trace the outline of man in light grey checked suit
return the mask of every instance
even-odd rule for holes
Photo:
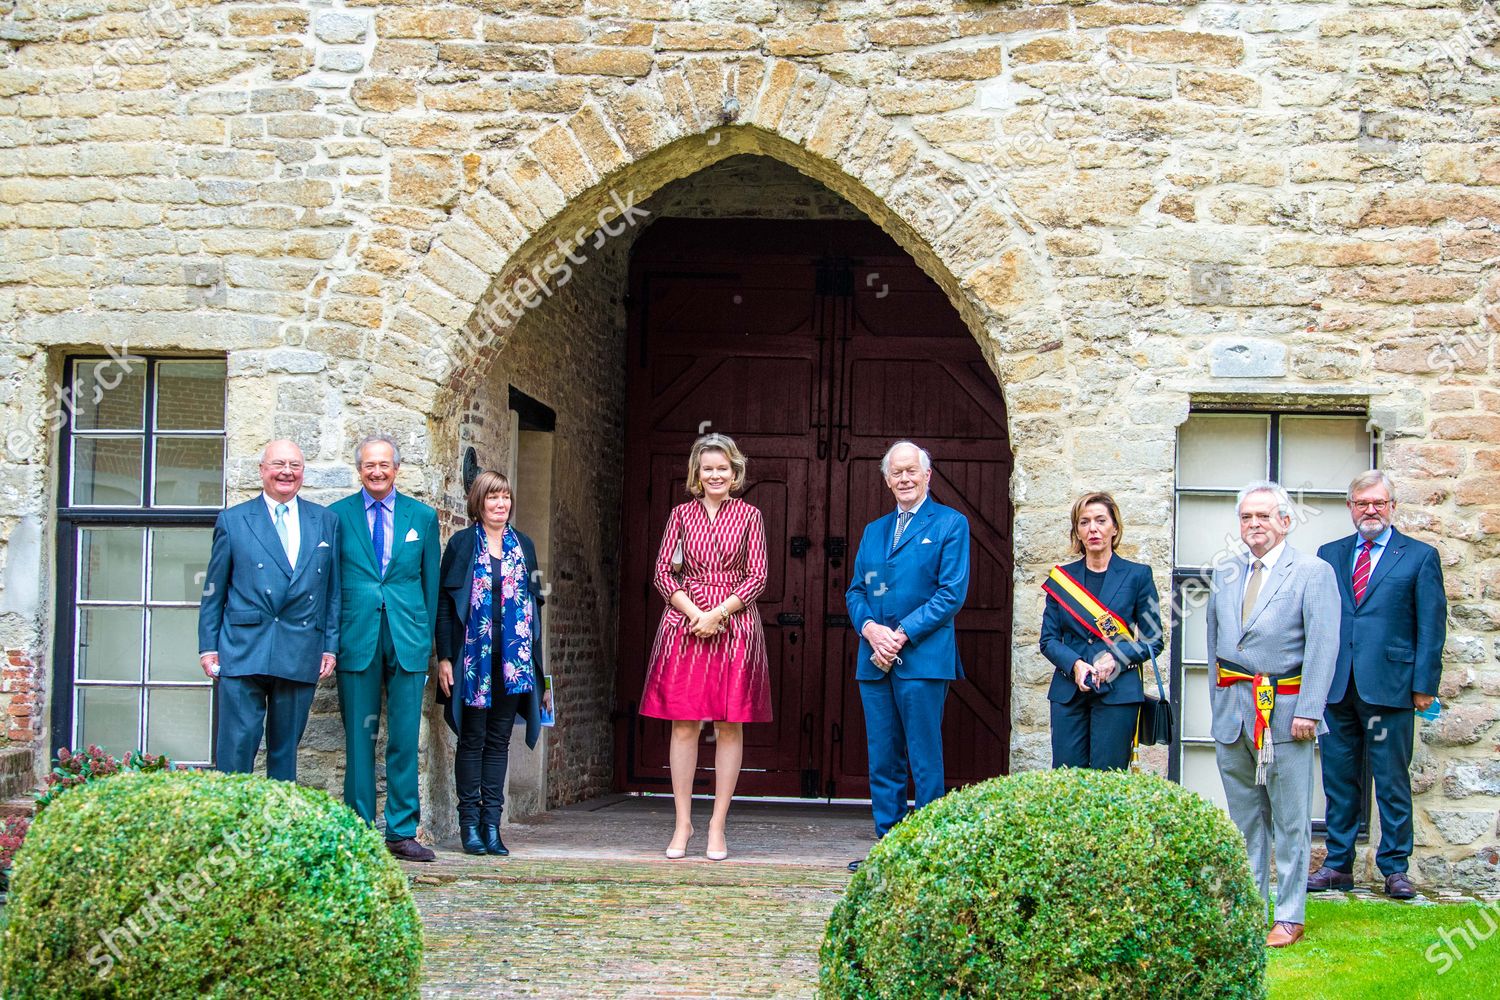
[[[1217,682],[1210,686],[1213,739],[1231,817],[1246,840],[1251,867],[1262,896],[1268,901],[1273,843],[1279,883],[1268,947],[1286,947],[1303,937],[1307,878],[1311,847],[1311,812],[1315,744],[1335,667],[1340,637],[1340,600],[1335,575],[1327,562],[1294,549],[1283,540],[1291,528],[1292,503],[1286,491],[1276,483],[1256,482],[1241,490],[1236,501],[1240,535],[1250,553],[1215,567],[1207,616],[1207,654]]]

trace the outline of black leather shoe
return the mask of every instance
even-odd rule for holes
[[[1308,892],[1331,891],[1345,891],[1353,889],[1354,881],[1352,874],[1340,872],[1325,865],[1319,868],[1317,872],[1308,877],[1306,888]]]
[[[471,825],[461,827],[461,844],[465,853],[473,855],[483,855],[487,853],[485,842],[481,838],[478,825]]]
[[[488,854],[498,856],[508,856],[510,853],[501,839],[498,825],[485,824],[482,828],[483,842],[485,850]]]
[[[401,860],[417,862],[432,862],[437,858],[434,852],[419,843],[412,837],[400,840],[386,842],[386,846],[390,854]]]
[[[1384,886],[1386,894],[1391,898],[1404,900],[1416,898],[1417,893],[1406,872],[1397,872],[1386,876]]]
[[[849,872],[853,873],[857,872],[863,863],[864,859],[858,859],[851,861],[846,865]]]

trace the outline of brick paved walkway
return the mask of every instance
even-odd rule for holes
[[[873,839],[867,808],[738,803],[728,830],[732,859],[716,864],[703,859],[708,805],[700,805],[689,859],[672,863],[660,858],[671,828],[670,801],[622,798],[557,811],[502,831],[513,856],[505,859],[475,858],[441,847],[437,864],[408,866],[427,935],[423,997],[670,998],[784,998],[816,996],[818,947],[826,918],[850,877],[842,865],[867,851]]]

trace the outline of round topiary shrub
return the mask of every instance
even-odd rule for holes
[[[322,791],[246,775],[178,772],[122,775],[72,789],[38,816],[16,861],[0,966],[0,989],[7,999],[104,997],[167,1000],[171,998],[416,998],[421,959],[421,924],[404,874],[385,849],[378,834]]]
[[[1226,816],[1206,799],[1153,775],[1064,769],[995,779],[951,793],[904,820],[876,845],[830,917],[821,951],[822,995],[841,998],[980,997],[1037,998],[1082,997],[1112,1000],[1179,998],[1264,998],[1266,914],[1249,872],[1244,840]]]

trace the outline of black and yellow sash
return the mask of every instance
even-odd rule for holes
[[[1052,597],[1090,632],[1107,642],[1130,639],[1132,635],[1130,627],[1087,589],[1059,566],[1054,566],[1047,579],[1042,584],[1042,589]]]
[[[1254,745],[1258,750],[1262,748],[1263,736],[1270,727],[1270,721],[1277,694],[1299,694],[1302,679],[1301,674],[1279,677],[1271,677],[1265,674],[1254,674],[1246,671],[1237,664],[1220,659],[1216,664],[1217,686],[1223,689],[1238,683],[1251,683],[1256,716],[1254,735]]]

